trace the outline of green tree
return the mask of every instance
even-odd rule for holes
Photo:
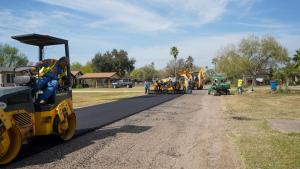
[[[92,60],[92,67],[94,72],[117,72],[120,76],[124,76],[134,70],[135,59],[131,58],[128,57],[128,53],[127,52],[123,50],[119,50],[113,49],[111,52],[107,51],[107,52],[103,54],[99,53],[98,52]]]
[[[131,72],[130,77],[133,78],[140,80],[146,80],[151,81],[153,78],[157,78],[159,76],[159,72],[155,69],[153,62],[152,64],[146,65],[138,69],[135,69],[135,70]]]
[[[247,38],[243,38],[237,47],[233,45],[226,47],[225,50],[221,51],[219,55],[213,60],[216,64],[216,69],[217,71],[226,75],[232,78],[241,77],[241,75],[246,74],[252,76],[252,90],[255,85],[257,73],[262,72],[267,69],[278,69],[279,65],[284,63],[288,61],[288,54],[287,49],[282,46],[278,43],[274,37],[268,36],[261,38],[254,36],[248,36]]]
[[[226,75],[228,79],[232,80],[235,79],[240,78],[246,71],[245,72],[244,60],[238,53],[238,52],[235,46],[230,45],[221,50],[220,53],[217,58],[212,59],[215,63],[215,71]]]
[[[28,65],[28,61],[29,62],[25,54],[21,53],[18,49],[7,44],[1,45],[0,43],[0,66],[3,67],[15,67],[24,66]]]
[[[72,63],[71,66],[71,70],[74,71],[78,71],[82,68],[82,64],[78,63],[80,62],[74,62],[76,63]]]
[[[185,67],[189,72],[190,70],[190,72],[194,70],[194,62],[193,64],[194,60],[192,56],[188,56],[185,62]]]
[[[131,72],[129,76],[130,78],[140,80],[144,80],[143,77],[144,72],[143,71],[140,67],[139,69],[136,69]]]
[[[296,79],[300,77],[300,50],[297,50],[295,55],[291,58],[289,58],[289,60],[285,65],[285,66],[278,69],[274,71],[274,77],[283,81],[290,82],[295,85],[296,83]]]
[[[213,77],[217,74],[216,73],[214,69],[208,69],[205,71],[206,79],[206,83],[211,83],[209,82],[213,81]]]
[[[175,60],[170,60],[167,64],[165,68],[164,68],[161,76],[164,78],[169,77],[173,77],[174,75],[175,66],[177,70],[179,70],[185,69],[185,60],[181,58],[178,59],[178,61],[177,59],[175,64]]]
[[[296,53],[292,59],[293,63],[294,61],[295,67],[300,67],[300,50],[299,48],[296,52]]]
[[[287,49],[286,49],[279,44],[274,37],[268,36],[261,39],[255,36],[249,36],[249,37],[242,40],[239,46],[240,53],[245,61],[243,65],[248,73],[253,76],[252,77],[252,90],[256,83],[256,77],[257,73],[267,69],[269,68],[273,69],[278,67],[278,64],[286,62],[288,59],[288,54]]]
[[[88,63],[87,63],[83,66],[82,66],[80,70],[83,74],[88,73],[92,73],[93,72],[92,65],[89,61]]]
[[[172,48],[171,46],[170,53],[173,57],[175,62],[174,63],[175,67],[174,65],[174,72],[175,78],[177,74],[176,69],[177,69],[176,66],[177,61],[177,57],[179,53],[178,49],[174,46]]]
[[[155,68],[153,64],[149,64],[151,65],[147,65],[143,67],[142,66],[143,75],[143,79],[146,80],[150,81],[154,78],[157,78],[158,76],[158,72]]]

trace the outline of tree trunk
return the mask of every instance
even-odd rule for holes
[[[11,67],[13,61],[13,57],[11,53],[10,55],[10,59],[9,66],[7,67]]]
[[[177,59],[175,57],[175,64],[174,68],[175,76],[174,76],[176,79],[177,75],[177,69],[176,71],[177,63]]]
[[[289,90],[288,89],[290,78],[288,77],[285,82],[285,90]]]
[[[255,74],[253,75],[252,76],[252,91],[254,91],[254,86],[256,86],[256,74]]]

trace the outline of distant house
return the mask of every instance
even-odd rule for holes
[[[80,77],[84,74],[80,71],[71,71],[72,83],[73,85],[71,86],[76,87],[77,85],[81,85],[82,84],[82,80],[80,80]]]
[[[0,86],[3,87],[14,86],[14,70],[13,68],[1,67],[0,68]]]
[[[99,73],[87,73],[81,76],[79,79],[82,80],[84,88],[85,87],[93,87],[97,88],[104,87],[108,88],[112,87],[112,82],[120,79],[120,76],[115,72],[103,72]]]
[[[269,82],[271,79],[271,74],[272,76],[271,69],[263,69],[265,70],[261,70],[260,72],[257,72],[256,77],[256,84],[258,85],[262,85],[269,84]],[[246,85],[251,85],[252,83],[252,75],[244,75],[243,78],[246,83]]]

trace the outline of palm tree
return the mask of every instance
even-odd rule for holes
[[[174,70],[175,74],[175,78],[177,74],[175,73],[177,73],[176,70],[176,65],[178,53],[179,53],[177,48],[174,46],[170,49],[170,54],[174,57],[175,63]]]
[[[296,53],[292,59],[295,63],[295,66],[298,67],[300,66],[300,49],[296,51]]]

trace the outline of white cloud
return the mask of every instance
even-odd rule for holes
[[[0,13],[0,28],[2,31],[7,30],[7,31],[22,32],[26,32],[30,30],[33,31],[37,29],[39,27],[44,24],[43,20],[36,19],[30,16],[32,15],[28,13],[25,16],[21,17],[17,16],[16,14],[9,10],[1,10]]]
[[[49,34],[57,34],[61,32],[64,32],[68,27],[62,29],[63,26],[67,24],[71,24],[71,20],[69,19],[77,19],[80,17],[69,13],[60,11],[42,12],[32,11],[28,11],[20,13],[15,12],[10,10],[1,10],[0,13],[0,35],[4,37],[6,36],[6,40],[10,35],[21,34],[31,33],[35,32]]]
[[[84,12],[99,17],[98,20],[92,22],[90,25],[95,26],[105,24],[124,24],[124,26],[128,26],[132,29],[136,28],[137,29],[147,31],[151,30],[152,31],[157,31],[161,30],[170,29],[172,24],[170,21],[166,20],[162,17],[156,14],[149,11],[145,10],[139,6],[133,5],[127,2],[106,0],[99,1],[95,0],[88,1],[82,0],[75,0],[71,1],[65,0],[40,0],[43,2],[54,5],[61,6]]]
[[[8,41],[10,35],[35,32],[49,34],[70,40],[70,48],[73,61],[79,61],[84,63],[92,57],[98,51],[103,52],[115,48],[124,48],[128,51],[130,56],[135,57],[137,61],[137,67],[154,62],[158,68],[164,67],[168,61],[172,58],[169,53],[170,46],[178,46],[180,52],[179,57],[185,58],[189,55],[194,57],[196,64],[204,66],[209,66],[212,58],[221,47],[225,46],[229,43],[237,43],[241,38],[250,34],[274,34],[289,50],[292,54],[300,42],[300,37],[291,35],[287,30],[284,35],[281,31],[289,29],[292,26],[287,26],[274,21],[262,18],[254,19],[247,16],[247,19],[235,21],[228,23],[241,29],[245,33],[227,33],[231,31],[219,29],[220,30],[209,32],[210,35],[198,36],[202,29],[197,30],[193,29],[198,35],[192,38],[181,38],[185,35],[191,37],[193,36],[193,32],[181,31],[176,31],[186,28],[193,27],[197,28],[206,24],[216,22],[229,12],[233,6],[236,13],[243,12],[241,9],[250,10],[255,2],[261,0],[146,0],[142,1],[138,0],[91,0],[87,1],[83,0],[37,0],[41,2],[66,8],[72,10],[64,10],[60,8],[55,11],[49,10],[37,12],[33,11],[17,12],[19,11],[3,10],[0,11],[0,38],[2,42]],[[249,27],[262,28],[261,31],[247,33]],[[153,42],[154,38],[150,32],[157,32],[160,34],[154,34],[157,40]],[[135,32],[143,32],[143,34],[135,34]],[[136,42],[142,41],[145,43],[137,44]],[[274,30],[279,31],[278,35]],[[211,35],[215,32],[218,35]],[[172,34],[167,34],[173,30]],[[132,40],[129,36],[133,35]],[[32,53],[27,54],[29,57]],[[117,31],[124,30],[124,32]]]
[[[91,0],[87,1],[83,0],[38,0],[38,1],[79,11],[98,17],[98,18],[87,25],[92,28],[102,27],[106,25],[117,26],[122,26],[123,30],[127,26],[127,30],[138,31],[173,31],[180,28],[190,26],[199,26],[216,21],[224,15],[230,3],[238,3],[247,4],[255,0],[244,0],[240,1],[234,0],[147,0],[143,1],[109,0]]]

